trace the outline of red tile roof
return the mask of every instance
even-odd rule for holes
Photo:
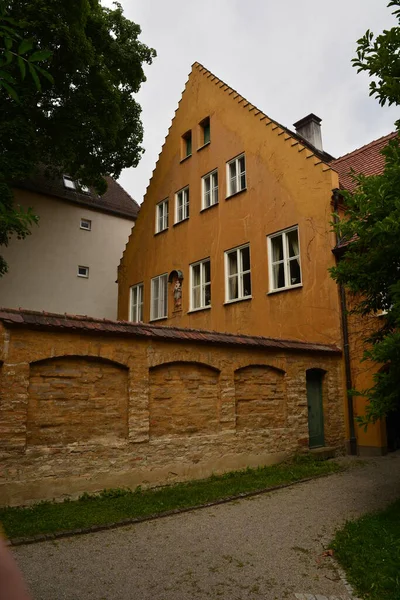
[[[212,343],[224,345],[298,351],[307,351],[329,353],[341,353],[340,349],[335,346],[256,336],[240,335],[201,330],[185,329],[150,324],[134,323],[123,321],[117,321],[65,314],[64,315],[24,310],[17,310],[5,308],[0,308],[0,321],[7,326],[23,326],[30,329],[76,331],[82,333],[122,335],[126,336],[166,340],[202,343]]]
[[[355,189],[356,185],[350,174],[351,168],[358,174],[363,174],[367,176],[372,175],[376,175],[382,173],[384,166],[384,157],[380,151],[387,145],[388,141],[397,136],[397,131],[373,141],[366,145],[331,162],[330,166],[339,173],[340,187],[351,192]]]
[[[46,176],[44,170],[41,170],[31,178],[25,181],[17,183],[16,187],[26,189],[59,198],[76,204],[83,205],[95,210],[135,220],[139,211],[139,206],[133,198],[112,178],[108,176],[105,177],[108,187],[104,195],[100,196],[92,189],[87,193],[78,190],[67,189],[64,185],[62,177],[50,178]]]

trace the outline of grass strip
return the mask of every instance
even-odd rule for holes
[[[240,494],[290,483],[303,479],[337,472],[343,470],[343,466],[332,460],[322,461],[309,456],[298,456],[293,459],[273,466],[230,472],[222,475],[214,475],[209,478],[157,488],[143,490],[139,487],[134,491],[123,489],[113,489],[90,495],[85,493],[77,500],[66,500],[62,502],[43,502],[27,507],[9,507],[0,509],[0,521],[8,538],[23,538],[41,534],[46,534],[85,528],[92,526],[118,522],[128,518],[139,518],[161,513],[171,510],[187,508],[219,500]]]
[[[336,557],[344,569],[349,582],[360,596],[369,600],[400,600],[400,499],[382,512],[367,515],[355,521],[349,522],[337,533],[332,545]]]

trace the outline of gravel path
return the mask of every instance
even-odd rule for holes
[[[382,507],[400,496],[400,454],[393,454],[383,458],[368,460],[365,465],[345,472],[255,497],[114,530],[15,548],[14,552],[36,600],[190,600],[295,599],[297,594],[319,594],[330,597],[349,597],[332,560],[321,556],[336,530],[345,520]]]

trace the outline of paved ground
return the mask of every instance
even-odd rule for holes
[[[400,453],[383,458],[369,460],[365,465],[346,472],[259,496],[214,507],[104,532],[16,548],[15,554],[29,584],[35,600],[196,600],[289,599],[308,600],[305,594],[349,598],[331,559],[321,556],[337,528],[345,521],[368,511],[380,508],[400,496]]]

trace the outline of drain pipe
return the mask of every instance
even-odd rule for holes
[[[352,383],[350,353],[347,312],[346,293],[344,286],[340,283],[338,284],[341,307],[341,315],[343,338],[343,347],[345,366],[347,397],[347,401],[349,424],[350,433],[349,448],[351,455],[357,455],[357,441],[355,433],[354,411],[353,404],[353,399],[349,391],[352,389]],[[334,222],[336,226],[339,222],[338,207],[339,204],[340,190],[335,188],[333,191],[334,215]],[[339,241],[338,231],[336,229],[336,246],[338,245]]]

